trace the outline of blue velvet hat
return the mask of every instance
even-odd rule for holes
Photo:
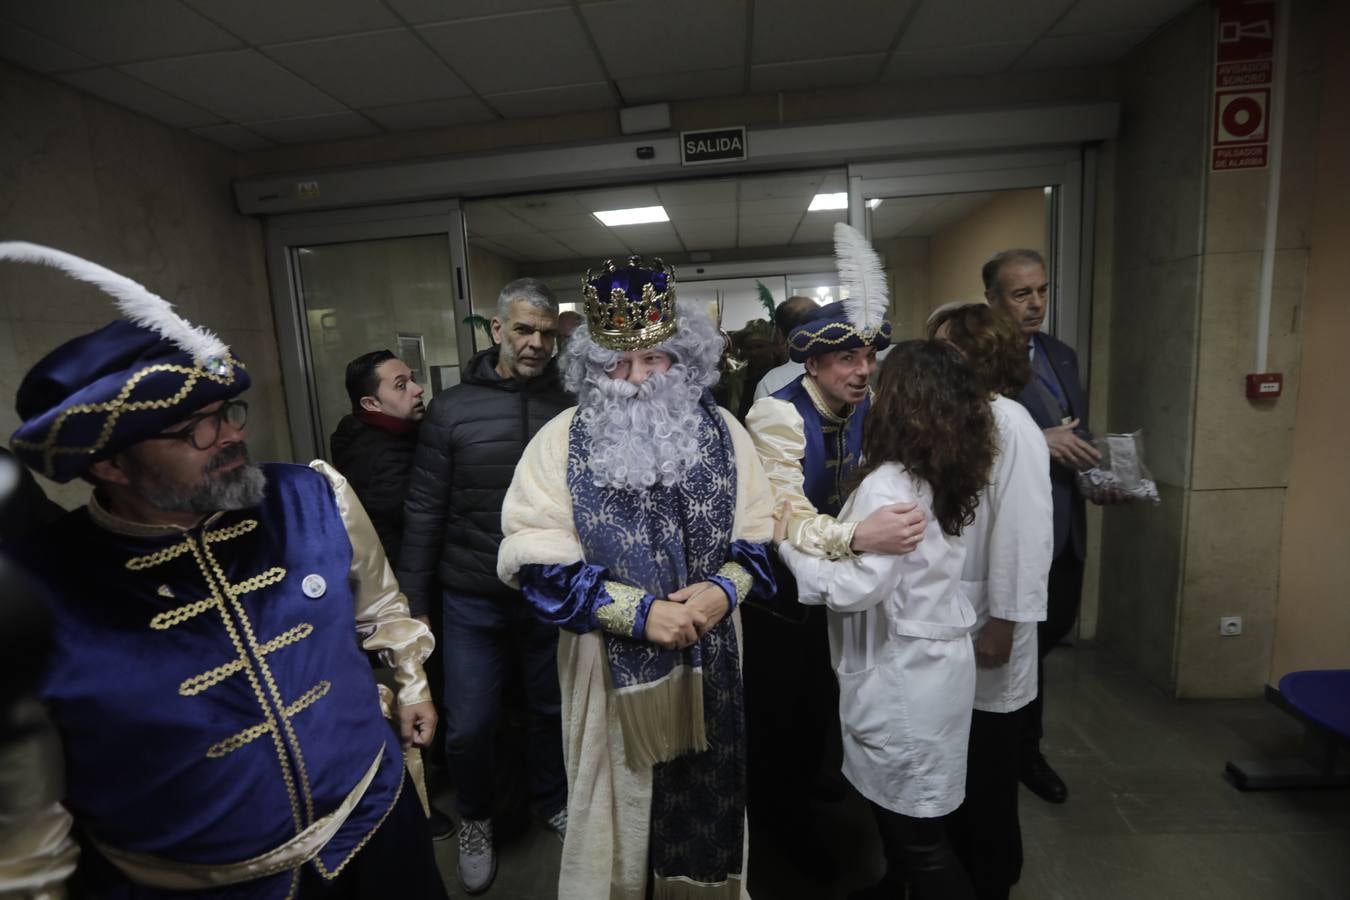
[[[819,308],[810,319],[792,330],[788,337],[789,357],[797,363],[825,353],[871,346],[880,350],[890,344],[892,327],[885,317],[889,306],[885,272],[880,258],[861,234],[846,224],[838,222],[835,227],[835,248],[841,286],[847,293],[846,299]]]
[[[0,259],[50,265],[75,278],[92,283],[115,297],[119,308],[127,317],[63,344],[38,362],[23,379],[15,402],[22,424],[12,437],[12,450],[29,466],[53,480],[64,483],[82,475],[89,465],[166,429],[207,405],[240,394],[251,384],[245,369],[218,337],[179,318],[170,305],[135,282],[70,254],[22,242],[0,242]]]
[[[583,281],[588,329],[591,337],[600,346],[619,351],[627,351],[654,347],[667,341],[676,330],[677,320],[675,306],[675,274],[659,259],[654,258],[650,267],[640,257],[632,256],[625,265],[618,265],[612,260],[606,260],[598,270],[588,270]]]

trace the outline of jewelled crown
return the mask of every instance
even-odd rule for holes
[[[622,266],[609,259],[597,270],[587,270],[583,285],[588,326],[591,337],[597,344],[614,350],[625,351],[654,347],[668,340],[676,329],[675,294],[675,273],[656,257],[647,265],[641,257],[633,256]]]

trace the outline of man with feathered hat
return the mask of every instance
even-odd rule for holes
[[[854,524],[836,520],[851,487],[850,480],[859,458],[877,352],[890,344],[886,276],[879,258],[860,233],[842,222],[835,225],[835,247],[844,299],[813,310],[787,337],[791,360],[805,365],[805,374],[752,405],[745,422],[774,490],[779,514],[788,518],[788,541],[806,554],[836,559],[866,552],[896,554],[912,551],[922,535],[925,517],[911,504],[887,506]],[[819,774],[829,745],[838,741],[837,689],[832,674],[823,606],[798,606],[792,574],[778,567],[779,592],[770,604],[751,603],[747,615],[747,693],[750,698],[750,740],[758,764],[751,773],[751,815],[767,824],[779,844],[805,873],[829,881],[834,868],[812,836],[813,820],[802,796],[780,790],[783,783],[812,783]]]
[[[565,383],[579,403],[547,424],[525,450],[505,502],[498,573],[521,589],[539,617],[562,628],[558,651],[570,810],[558,888],[561,900],[609,898],[734,898],[746,895],[745,747],[741,682],[739,605],[775,589],[765,544],[772,534],[772,496],[767,481],[745,430],[709,396],[724,341],[698,304],[676,303],[674,276],[659,260],[606,263],[585,280],[586,321],[573,335],[562,360]]]
[[[402,746],[426,746],[436,725],[422,663],[434,645],[427,628],[410,617],[369,519],[341,475],[321,462],[308,466],[252,463],[244,441],[249,375],[218,337],[181,319],[168,303],[132,280],[60,251],[19,242],[0,243],[0,260],[48,265],[111,294],[126,317],[65,343],[34,366],[20,385],[14,451],[26,464],[59,483],[82,477],[95,487],[91,501],[35,536],[14,555],[46,584],[52,597],[53,647],[39,691],[64,745],[65,795],[43,826],[30,828],[15,868],[33,873],[76,822],[83,853],[71,889],[78,896],[279,898],[319,896],[383,897],[392,883],[407,897],[444,897],[422,808],[405,769]],[[395,671],[399,733],[389,726],[364,650],[378,653]]]

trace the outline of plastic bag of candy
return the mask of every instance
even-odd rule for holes
[[[1109,434],[1095,439],[1093,444],[1102,456],[1098,465],[1077,473],[1078,487],[1087,499],[1099,500],[1113,494],[1131,500],[1159,504],[1160,500],[1156,483],[1144,462],[1142,430],[1126,434]]]

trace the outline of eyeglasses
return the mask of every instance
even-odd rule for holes
[[[191,417],[185,427],[179,430],[152,435],[150,439],[184,440],[200,451],[209,449],[216,444],[223,422],[228,422],[234,429],[241,429],[246,425],[248,406],[247,401],[234,400],[223,403],[217,410]]]

